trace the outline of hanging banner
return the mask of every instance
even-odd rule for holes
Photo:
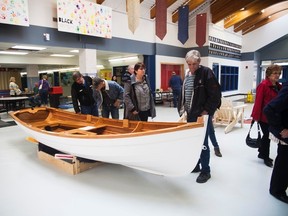
[[[0,0],[0,23],[15,25],[25,26],[29,26],[29,21],[28,4],[27,0]]]
[[[134,34],[134,33],[137,28],[139,24],[140,14],[140,0],[126,0],[127,13],[128,17],[128,27],[130,31]]]
[[[155,26],[156,30],[155,31],[157,36],[158,36],[162,41],[165,36],[167,32],[167,4],[166,0],[156,0],[156,9]]]
[[[206,28],[207,18],[207,14],[205,13],[201,13],[203,14],[198,14],[196,17],[196,44],[200,47],[201,47],[205,44],[206,40]]]
[[[178,22],[178,40],[183,44],[185,44],[189,37],[188,27],[189,25],[189,9],[188,5],[184,5],[186,6],[179,7],[178,10],[179,17]]]
[[[79,34],[95,36],[107,38],[112,38],[112,10],[110,7],[102,6],[101,5],[83,0],[57,0],[57,11],[58,29],[59,31],[68,32]]]

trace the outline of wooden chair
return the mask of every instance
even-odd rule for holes
[[[224,130],[225,134],[226,133],[230,132],[233,128],[239,121],[242,117],[243,113],[242,111],[238,112],[235,111],[233,107],[232,101],[225,98],[221,98],[221,107],[215,112],[214,117],[214,125],[223,125],[227,127]]]

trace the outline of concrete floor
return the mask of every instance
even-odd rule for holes
[[[182,177],[172,178],[159,176],[112,164],[105,164],[74,176],[66,173],[37,158],[37,146],[25,140],[27,135],[16,126],[0,128],[1,141],[0,148],[0,216],[44,216],[59,215],[68,216],[91,215],[112,216],[116,215],[131,216],[204,216],[208,215],[219,216],[227,215],[240,216],[267,216],[276,215],[283,216],[288,214],[288,205],[277,200],[270,195],[268,191],[272,169],[264,165],[262,160],[257,158],[257,150],[245,146],[245,138],[248,132],[249,125],[245,124],[243,129],[238,124],[229,134],[224,134],[224,127],[215,128],[218,140],[223,156],[222,158],[216,157],[211,150],[211,173],[212,177],[206,184],[199,184],[195,182],[198,175],[193,173]],[[167,105],[157,107],[157,118],[153,121],[178,121],[178,115],[175,109]],[[271,158],[275,159],[277,147],[272,141],[271,146]],[[245,117],[249,117],[251,112],[251,104],[245,111]],[[1,114],[2,120],[9,120],[9,115]]]

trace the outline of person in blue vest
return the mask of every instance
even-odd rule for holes
[[[177,107],[179,99],[181,92],[182,84],[183,84],[182,80],[180,76],[176,74],[173,70],[172,75],[169,81],[169,86],[172,90],[173,96],[173,104],[175,108]]]

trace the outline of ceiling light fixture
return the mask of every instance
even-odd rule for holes
[[[29,53],[27,52],[23,52],[9,51],[0,51],[0,54],[15,55],[26,55]]]
[[[47,48],[43,47],[30,46],[16,45],[17,46],[13,46],[12,49],[16,49],[29,50],[33,50],[38,51],[46,49]]]
[[[79,50],[72,50],[69,52],[74,53],[79,53]]]
[[[58,54],[52,54],[49,56],[56,57],[73,57],[74,55]]]
[[[123,61],[130,60],[134,60],[138,59],[138,56],[134,56],[130,57],[126,57],[120,58],[108,59],[109,62]]]

